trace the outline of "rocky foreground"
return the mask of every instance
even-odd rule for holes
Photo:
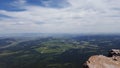
[[[109,52],[108,56],[99,55],[91,56],[86,63],[85,63],[83,68],[120,68],[120,50],[118,49],[113,49]]]

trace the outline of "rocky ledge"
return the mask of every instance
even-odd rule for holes
[[[120,50],[118,49],[113,49],[110,51],[109,52],[108,56],[98,55],[92,56],[88,59],[89,60],[85,62],[87,63],[85,63],[83,68],[120,68]]]

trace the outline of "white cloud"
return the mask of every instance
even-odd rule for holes
[[[21,6],[23,7],[27,10],[26,11],[14,12],[10,11],[0,10],[0,14],[3,14],[11,17],[13,18],[7,19],[6,18],[0,21],[0,25],[5,27],[0,30],[0,31],[5,32],[33,32],[58,33],[120,33],[119,29],[120,29],[120,10],[115,10],[112,8],[120,8],[119,1],[119,0],[114,1],[112,0],[68,0],[68,2],[72,5],[70,6],[65,8],[59,9],[53,8],[49,8],[37,6],[30,5],[28,6]],[[25,5],[25,0],[20,1],[20,3],[22,4],[24,3]],[[117,17],[111,17],[113,16],[119,16]]]

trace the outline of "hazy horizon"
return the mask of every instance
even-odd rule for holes
[[[80,0],[11,0],[1,0],[0,3],[0,34],[21,33],[50,33],[57,34],[55,33],[62,34],[62,33],[69,34],[119,34],[120,32],[120,4],[120,0]]]
[[[67,36],[65,37],[74,36],[120,36],[120,33],[76,33],[78,34],[74,33],[6,33],[4,34],[0,34],[0,37],[55,37],[53,36],[58,37],[64,37]]]

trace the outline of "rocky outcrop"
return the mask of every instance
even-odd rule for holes
[[[109,53],[109,55],[107,56],[99,55],[91,56],[86,63],[85,63],[83,68],[120,68],[120,50],[112,49]]]
[[[109,51],[108,57],[119,56],[120,56],[120,50],[118,49],[111,49],[113,50]]]

